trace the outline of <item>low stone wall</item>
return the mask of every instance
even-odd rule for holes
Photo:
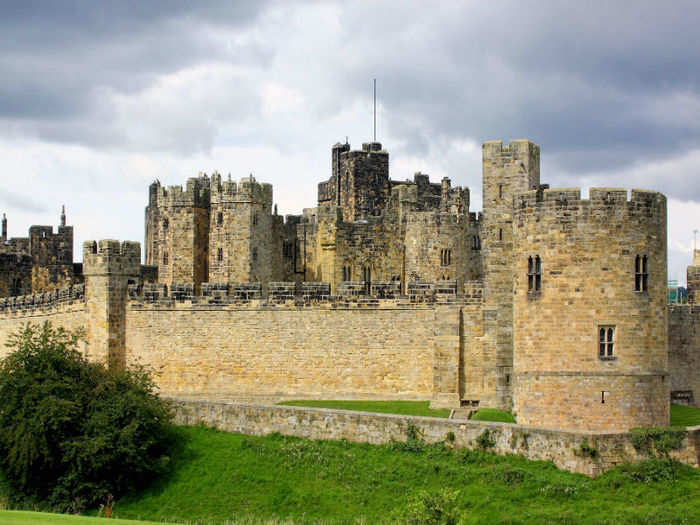
[[[268,405],[237,404],[186,400],[173,400],[176,415],[175,422],[182,425],[204,425],[226,431],[252,435],[265,435],[273,432],[312,439],[345,440],[378,444],[406,440],[408,425],[414,425],[420,429],[426,442],[431,443],[445,441],[449,432],[454,433],[456,447],[475,448],[477,439],[487,430],[494,445],[488,450],[498,454],[519,454],[528,459],[552,461],[559,468],[594,476],[625,462],[645,459],[633,447],[629,433],[576,432],[512,424],[423,417],[417,417],[350,411]],[[688,429],[683,448],[673,454],[682,463],[697,467],[700,436],[700,426]],[[582,453],[580,446],[584,443],[597,451],[595,459]]]

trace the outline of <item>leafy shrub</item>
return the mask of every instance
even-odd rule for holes
[[[476,442],[479,448],[485,450],[489,449],[494,447],[496,443],[495,438],[489,429],[484,429],[484,431],[476,438]]]
[[[417,453],[423,452],[426,448],[426,444],[423,439],[423,432],[415,424],[409,423],[406,430],[406,434],[407,438],[405,442],[396,441],[392,442],[392,448],[395,450],[400,450],[408,452]]]
[[[413,498],[409,502],[402,514],[396,521],[403,524],[410,525],[456,525],[459,521],[459,514],[457,504],[457,499],[459,495],[459,491],[446,489],[442,489],[436,492],[421,491]]]
[[[664,459],[656,458],[649,459],[633,463],[624,464],[620,468],[625,475],[638,482],[647,483],[662,481],[669,481],[675,479],[675,473],[673,464]]]
[[[0,412],[0,465],[7,477],[14,503],[36,501],[58,510],[76,511],[120,495],[163,468],[167,462],[169,407],[156,396],[149,372],[139,367],[128,370],[108,370],[100,364],[88,363],[76,350],[81,334],[53,328],[48,322],[41,326],[26,325],[12,336],[9,345],[15,350],[0,363],[0,398],[3,402]]]
[[[581,457],[585,457],[593,459],[597,458],[599,454],[598,450],[587,441],[585,438],[580,444],[578,449],[574,453]]]

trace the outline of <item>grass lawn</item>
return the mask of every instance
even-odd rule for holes
[[[349,410],[407,415],[435,417],[445,418],[449,417],[450,409],[429,409],[430,401],[366,401],[324,400],[299,400],[297,401],[289,401],[278,403],[280,405],[323,408]]]
[[[681,426],[683,427],[700,425],[700,409],[681,405],[675,405],[671,404],[671,426]]]
[[[471,420],[478,421],[490,421],[495,422],[516,423],[515,419],[511,413],[506,411],[495,409],[482,408],[477,411],[471,418]]]
[[[392,523],[421,498],[452,498],[464,524],[500,523],[517,524],[661,524],[700,523],[700,498],[693,497],[700,489],[700,471],[678,465],[676,481],[654,479],[661,470],[658,464],[621,468],[594,479],[558,470],[549,462],[530,462],[516,456],[501,457],[478,451],[454,450],[442,445],[400,444],[378,446],[340,441],[313,441],[276,435],[257,437],[227,433],[200,427],[179,427],[182,445],[173,458],[173,470],[146,490],[118,500],[114,511],[122,518],[176,521],[201,521],[205,523],[241,522],[247,517],[291,520],[297,523],[355,523],[358,518],[370,523]]]
[[[0,510],[0,525],[86,525],[146,525],[155,524],[155,522],[150,522],[129,520],[113,519],[108,520],[104,518],[91,517],[46,513],[23,511],[6,511]]]

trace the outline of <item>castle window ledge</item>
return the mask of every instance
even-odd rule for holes
[[[599,356],[599,360],[604,361],[613,361],[617,360],[617,356]]]

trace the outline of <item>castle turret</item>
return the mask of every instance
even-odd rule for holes
[[[667,306],[666,197],[656,192],[633,190],[629,201],[626,190],[607,188],[591,188],[589,201],[581,199],[579,189],[532,190],[515,196],[513,235],[514,369],[514,409],[519,423],[553,427],[595,430],[625,430],[631,427],[669,425],[669,398],[667,328]]]
[[[137,283],[139,278],[141,253],[139,243],[130,241],[102,240],[98,242],[86,241],[83,246],[83,264],[86,283],[86,302],[88,317],[92,320],[88,325],[88,359],[106,364],[112,367],[124,367],[126,363],[125,347],[127,287],[130,282]]]
[[[512,280],[513,270],[512,261],[513,245],[512,232],[513,210],[513,198],[515,194],[539,187],[540,173],[540,147],[528,140],[521,139],[504,146],[501,141],[488,141],[483,144],[483,219],[481,225],[481,238],[477,240],[477,245],[482,247],[485,307],[489,312],[485,329],[489,334],[485,344],[484,358],[495,375],[485,379],[485,394],[481,395],[482,405],[508,408],[511,396],[510,378],[513,364],[512,303],[513,285]]]
[[[3,242],[7,240],[7,219],[5,213],[3,213],[2,222],[2,235],[1,239]]]

